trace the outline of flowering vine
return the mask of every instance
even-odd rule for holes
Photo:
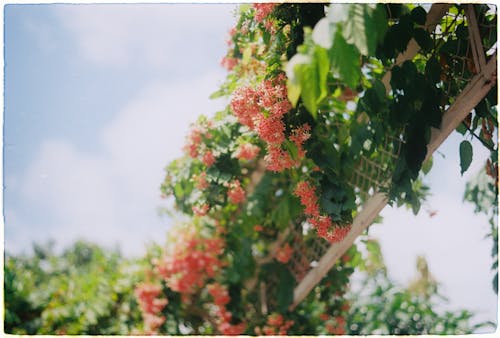
[[[397,13],[390,4],[362,5],[288,4],[263,3],[241,5],[236,25],[229,31],[228,50],[220,64],[229,71],[226,81],[212,97],[226,97],[229,103],[226,108],[208,117],[202,116],[193,124],[186,138],[184,156],[169,163],[161,190],[165,197],[173,197],[175,210],[188,217],[188,224],[154,260],[154,272],[167,296],[139,284],[136,294],[144,316],[146,332],[176,333],[181,324],[191,333],[236,335],[243,334],[346,334],[346,307],[342,299],[352,272],[351,257],[358,257],[354,245],[303,303],[291,310],[295,287],[320,257],[314,257],[308,246],[340,242],[348,236],[359,205],[374,191],[386,192],[391,202],[411,205],[417,212],[426,191],[419,173],[426,150],[427,135],[431,127],[438,128],[444,106],[450,103],[442,92],[451,66],[442,68],[434,56],[449,52],[441,48],[456,37],[425,45],[418,56],[418,66],[411,61],[395,65],[396,57],[413,37],[421,45],[433,37],[421,27],[425,22],[425,9],[409,5]],[[489,115],[489,100],[480,111],[481,117],[464,126],[479,128],[484,141],[490,145],[496,125]],[[366,163],[371,163],[382,172],[383,180],[371,180]],[[388,95],[382,76],[386,69],[392,69],[392,92]],[[492,157],[487,164],[487,173],[497,179],[497,159]],[[466,144],[462,150],[465,161],[470,157]],[[168,319],[177,320],[175,330],[170,328]],[[354,34],[374,28],[371,34]],[[324,312],[310,312],[311,307]],[[317,323],[312,327],[306,325],[311,321]]]

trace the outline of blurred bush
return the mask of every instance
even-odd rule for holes
[[[140,276],[140,270],[138,262],[124,259],[117,251],[107,251],[95,244],[79,241],[58,255],[53,252],[54,242],[49,242],[43,245],[34,244],[32,254],[15,256],[5,254],[4,279],[5,332],[15,334],[129,334],[142,320],[133,293],[133,288]]]
[[[34,244],[32,254],[17,256],[6,254],[4,272],[5,332],[13,334],[34,334],[125,335],[136,334],[143,329],[143,321],[134,293],[134,287],[141,281],[149,279],[144,274],[151,259],[159,256],[160,246],[153,244],[148,247],[148,253],[140,259],[126,259],[118,252],[104,249],[95,244],[79,241],[59,254],[54,253],[54,243]],[[432,276],[423,257],[419,258],[417,264],[417,276],[408,287],[402,287],[390,279],[377,240],[365,238],[360,245],[361,251],[351,249],[344,263],[357,271],[357,281],[351,281],[351,288],[340,302],[344,304],[345,315],[335,317],[330,313],[327,322],[317,320],[325,310],[315,301],[303,302],[294,315],[304,331],[315,331],[320,326],[330,325],[340,333],[352,335],[383,334],[409,335],[418,334],[466,334],[490,327],[494,329],[495,323],[473,324],[473,313],[465,310],[449,311],[440,311],[447,301],[440,293],[439,284]],[[311,295],[325,301],[325,296],[318,285]],[[172,325],[178,328],[183,319],[171,317]],[[334,268],[329,275],[330,280],[339,280]]]

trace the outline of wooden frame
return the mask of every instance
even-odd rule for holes
[[[481,68],[480,73],[475,75],[450,107],[443,114],[441,129],[433,129],[427,152],[426,159],[430,158],[433,153],[458,126],[461,122],[487,94],[496,82],[497,62],[496,52],[486,64],[483,49],[477,43],[474,31],[477,32],[477,23],[470,23],[476,27],[471,28],[471,37],[473,47],[477,53],[480,47],[481,56],[475,55],[475,60]],[[348,235],[341,242],[333,243],[315,267],[311,269],[295,288],[294,293],[294,299],[289,309],[293,310],[323,278],[334,265],[338,259],[352,246],[357,237],[361,235],[372,223],[388,202],[386,195],[382,193],[377,193],[366,201],[363,207],[353,220],[352,228]],[[434,4],[428,14],[426,25],[426,29],[433,30],[436,24],[446,13],[450,5],[444,4]],[[414,40],[411,40],[405,53],[398,55],[397,64],[413,58],[419,52],[419,47]],[[388,93],[390,90],[390,71],[382,79]],[[474,12],[469,7],[468,18],[475,20]]]

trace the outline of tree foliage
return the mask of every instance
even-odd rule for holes
[[[5,332],[15,334],[129,334],[141,321],[140,313],[133,292],[134,286],[143,278],[138,272],[134,272],[133,265],[127,262],[116,252],[109,252],[94,244],[83,242],[77,242],[59,255],[55,254],[50,243],[43,245],[35,244],[33,255],[6,255],[4,273],[5,317]]]

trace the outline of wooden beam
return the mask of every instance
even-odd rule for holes
[[[466,13],[471,49],[475,66],[478,73],[486,66],[486,61],[485,54],[481,40],[479,29],[475,13],[473,4],[469,4],[466,9]]]
[[[321,280],[335,264],[338,258],[346,252],[352,245],[357,237],[362,234],[365,229],[370,225],[387,203],[386,194],[378,193],[366,201],[362,210],[358,213],[353,222],[351,230],[344,240],[337,243],[333,243],[327,251],[321,258],[316,267],[310,270],[303,279],[297,286],[294,291],[294,300],[289,310],[293,310]]]
[[[317,266],[310,270],[304,278],[297,286],[294,291],[294,300],[289,310],[293,310],[309,293],[321,280],[335,264],[338,258],[344,254],[352,245],[357,237],[371,224],[387,203],[387,197],[382,193],[377,193],[366,201],[362,209],[353,220],[352,229],[342,242],[332,244],[328,250],[319,261]],[[446,110],[443,116],[442,125],[441,129],[434,129],[431,135],[431,139],[428,148],[427,159],[433,153],[469,113],[484,97],[494,85],[496,82],[496,53],[489,61],[482,73],[478,74],[472,78],[470,82],[461,93],[450,108]]]

